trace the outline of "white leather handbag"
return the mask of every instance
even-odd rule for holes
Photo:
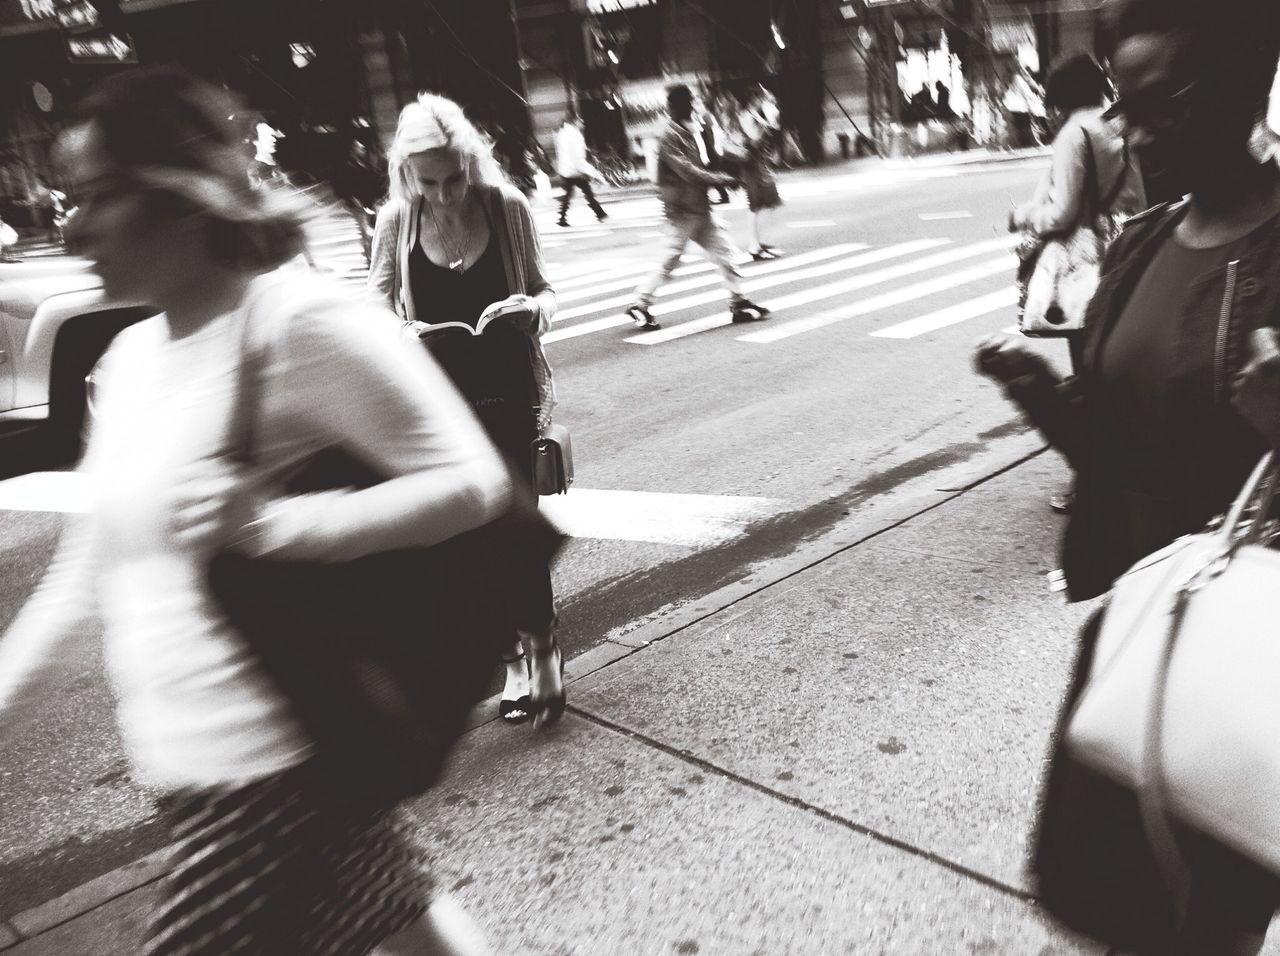
[[[1067,725],[1065,745],[1080,762],[1137,792],[1148,837],[1174,894],[1185,889],[1186,872],[1178,852],[1171,819],[1201,831],[1275,872],[1280,872],[1280,552],[1266,545],[1277,529],[1271,518],[1277,480],[1277,461],[1269,454],[1262,459],[1219,528],[1183,538],[1138,563],[1116,582],[1109,597],[1088,680]]]

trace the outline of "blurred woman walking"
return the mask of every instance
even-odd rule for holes
[[[310,277],[276,270],[300,251],[304,235],[293,213],[273,206],[275,192],[252,189],[231,98],[179,69],[159,68],[124,73],[100,82],[62,144],[80,210],[68,233],[71,245],[92,261],[108,297],[151,303],[163,312],[121,333],[103,361],[83,469],[94,488],[88,521],[69,529],[43,582],[0,643],[0,731],[11,734],[62,644],[94,610],[101,614],[124,739],[139,778],[164,791],[173,826],[173,862],[144,947],[149,956],[444,954],[487,954],[480,933],[455,906],[433,896],[432,882],[394,809],[379,797],[335,799],[314,741],[210,592],[210,561],[229,547],[257,557],[340,562],[378,551],[431,546],[500,515],[511,492],[506,473],[455,390],[428,358],[402,346],[391,314],[346,298]],[[367,490],[291,496],[281,491],[287,477],[314,455],[337,443],[356,450],[383,471],[387,480]],[[265,342],[257,389],[254,474],[224,458],[248,332]]]

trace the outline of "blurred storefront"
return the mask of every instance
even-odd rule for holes
[[[264,122],[281,134],[275,151],[281,166],[308,178],[324,178],[344,160],[352,139],[368,128],[371,107],[360,35],[368,30],[356,4],[338,0],[125,0],[100,5],[113,16],[110,31],[117,41],[86,47],[82,34],[68,32],[66,9],[96,11],[91,3],[73,4],[59,0],[0,0],[0,192],[12,200],[37,194],[51,173],[49,147],[77,100],[102,77],[134,62],[146,64],[178,62],[240,94],[249,109],[244,119],[247,150],[257,125]]]
[[[682,81],[707,98],[718,93],[742,98],[760,83],[772,90],[782,106],[783,121],[813,160],[824,154],[825,102],[830,92],[823,85],[824,21],[835,13],[831,0],[517,0],[516,6],[534,136],[548,147],[557,129],[571,110],[583,116],[589,145],[595,150],[633,159],[651,153],[665,121],[665,88]]]

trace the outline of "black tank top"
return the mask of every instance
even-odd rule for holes
[[[530,470],[529,444],[538,436],[533,407],[538,401],[528,334],[503,318],[487,326],[484,334],[476,336],[454,327],[426,333],[422,341],[471,406],[497,448],[527,481]],[[409,255],[409,287],[418,320],[429,324],[460,322],[475,328],[485,307],[510,295],[496,230],[490,221],[490,239],[479,259],[461,274],[430,261],[418,240]]]
[[[491,224],[489,241],[480,257],[463,274],[430,261],[418,238],[409,256],[409,289],[418,320],[432,324],[452,321],[464,323],[474,328],[485,307],[507,297],[510,293],[495,231]]]

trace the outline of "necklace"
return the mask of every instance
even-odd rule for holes
[[[440,226],[431,204],[426,203],[428,210],[438,237],[445,250],[449,268],[461,275],[464,271],[463,266],[466,253],[470,243],[470,234],[466,232],[465,227],[463,233],[463,246],[459,249],[454,249],[453,244],[449,242]]]

